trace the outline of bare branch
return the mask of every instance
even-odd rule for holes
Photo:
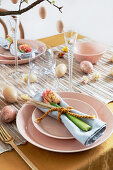
[[[20,11],[22,3],[25,1],[23,0],[21,0],[20,3],[19,7],[19,11]]]
[[[58,8],[58,9],[62,14],[62,11],[61,11],[63,7],[64,6],[58,7],[57,5],[53,4],[48,0],[46,1],[51,4],[57,8]]]
[[[25,0],[21,0],[20,2],[19,9],[18,11],[7,11],[0,9],[0,16],[14,15],[20,15],[28,11],[37,5],[46,0],[37,0],[25,8],[21,9],[21,6],[24,1]],[[57,5],[53,4],[53,6],[55,6],[62,14],[62,11],[61,11],[63,7],[64,6],[58,7]],[[52,3],[48,0],[46,1],[49,2],[50,4]]]
[[[22,15],[20,14],[24,13],[28,11],[37,5],[44,1],[45,0],[38,0],[36,1],[27,7],[18,11],[4,11],[0,10],[0,16],[13,15]]]

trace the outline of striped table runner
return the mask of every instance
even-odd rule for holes
[[[101,75],[101,77],[99,81],[93,82],[94,81],[89,81],[89,83],[85,85],[81,83],[82,79],[82,76],[85,75],[80,69],[79,67],[79,63],[77,63],[74,59],[73,68],[73,82],[72,80],[73,88],[73,92],[78,92],[87,94],[95,97],[103,102],[107,104],[109,102],[113,100],[113,78],[110,74],[110,71],[113,66],[113,65],[110,61],[110,59],[113,54],[113,47],[111,46],[106,48],[108,49],[107,50],[105,54],[94,67],[94,71],[98,71]],[[64,77],[57,79],[52,75],[45,74],[45,75],[40,73],[40,69],[42,66],[42,57],[39,57],[35,62],[34,60],[35,65],[35,69],[33,69],[33,70],[37,76],[37,81],[31,85],[32,92],[34,92],[34,94],[38,91],[42,91],[45,89],[51,89],[59,91],[68,91],[69,83],[68,78],[69,80],[68,71],[64,76]],[[18,96],[20,96],[23,94],[30,94],[27,85],[23,80],[22,76],[26,73],[29,73],[29,65],[27,64],[23,65],[19,65],[19,70],[20,68],[23,73],[21,77],[17,76],[18,77],[14,79],[14,78],[10,76],[10,72],[14,69],[14,66],[8,65],[0,64],[0,109],[2,109],[7,104],[3,97],[2,92],[4,87],[8,85],[12,85],[16,87],[18,91]],[[22,136],[19,133],[16,127],[15,122],[13,122],[13,123],[5,125],[5,126],[16,140],[16,145],[21,144],[26,142]],[[65,54],[64,58],[58,58],[58,54],[65,45],[59,45],[61,46],[54,47],[53,50],[56,57],[56,61],[57,65],[61,63],[62,63],[66,64],[68,69],[68,65],[67,54]],[[11,149],[12,148],[4,144],[0,141],[0,153]],[[19,100],[18,101],[18,102],[13,105],[18,109],[20,109],[23,104],[23,102]],[[89,39],[85,38],[80,40],[78,41],[89,41]],[[91,74],[88,76],[90,77],[93,75]]]

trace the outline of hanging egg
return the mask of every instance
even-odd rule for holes
[[[58,20],[56,24],[57,31],[60,33],[64,32],[63,31],[64,25],[62,21],[60,20]]]
[[[19,1],[17,0],[11,0],[12,3],[15,4]]]
[[[39,8],[39,15],[41,19],[45,19],[46,17],[46,11],[45,6],[44,8],[43,6]]]

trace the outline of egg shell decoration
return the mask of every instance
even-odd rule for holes
[[[92,72],[93,70],[93,66],[91,62],[87,61],[82,61],[80,64],[80,68],[84,73],[88,74]]]
[[[41,6],[39,9],[39,15],[41,19],[45,19],[47,14],[45,7]]]
[[[82,82],[83,84],[87,84],[89,82],[89,78],[87,76],[83,76],[82,78]]]
[[[56,68],[56,73],[57,77],[63,77],[67,70],[67,68],[65,64],[59,64]]]
[[[30,100],[30,97],[26,94],[22,94],[21,97],[21,99],[26,100]]]
[[[57,31],[60,33],[64,32],[63,31],[64,25],[62,21],[60,20],[58,20],[56,24]]]
[[[110,59],[111,62],[113,62],[113,54],[112,57]]]
[[[13,121],[14,120],[15,120],[17,113],[17,111],[14,106],[10,105],[6,106],[2,109],[1,114],[1,121],[7,123],[9,123]]]
[[[111,68],[111,73],[110,73],[113,77],[113,68]]]
[[[15,87],[11,86],[6,86],[8,87],[5,87],[3,91],[3,95],[6,101],[10,103],[13,103],[17,101],[17,95],[18,97],[17,92],[17,91]]]
[[[64,58],[64,54],[65,55],[63,52],[59,52],[61,53],[58,53],[58,58]]]
[[[37,76],[35,74],[31,74],[30,79],[30,83],[34,83],[37,79]],[[25,74],[23,78],[24,82],[26,82],[27,84],[28,80],[29,74]]]
[[[101,78],[101,74],[100,73],[96,71],[96,72],[93,73],[92,79],[96,81],[100,79]]]
[[[12,3],[15,4],[19,1],[17,0],[11,0]]]

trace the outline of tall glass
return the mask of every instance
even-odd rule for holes
[[[59,85],[58,78],[57,78],[55,70],[56,66],[56,59],[53,53],[53,51],[51,47],[49,46],[47,46],[47,48],[45,52],[46,53],[44,53],[38,57],[36,61],[34,61],[30,62],[30,70],[28,78],[28,88],[31,96],[33,96],[36,92],[37,90],[38,92],[38,86],[35,86],[35,84],[30,85],[30,78],[33,72],[37,77],[37,82],[35,83],[39,84],[37,83],[43,82],[43,86],[40,87],[40,91],[47,88],[51,88],[49,87],[50,85],[50,81],[52,85],[51,89],[52,88],[54,91],[58,90]]]
[[[12,76],[16,74],[17,75],[19,71],[18,68],[18,62],[17,47],[17,38],[19,26],[19,16],[18,15],[16,16],[11,16],[9,17],[10,31],[10,36],[12,39],[12,50],[14,50],[15,62],[15,69],[12,73],[11,72]]]
[[[67,32],[64,32],[64,36],[66,45],[68,49],[68,58],[69,72],[69,90],[71,93],[72,89],[72,79],[73,65],[73,54],[74,48],[77,38],[77,34],[74,30],[70,29],[66,29],[68,30],[64,30]]]

